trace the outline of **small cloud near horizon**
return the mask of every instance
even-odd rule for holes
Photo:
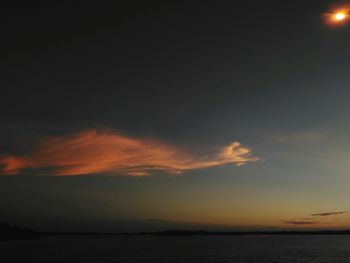
[[[340,215],[348,213],[347,211],[340,211],[338,212],[333,212],[317,213],[311,215],[311,216],[315,217],[319,216],[317,217],[323,217],[336,215]]]
[[[296,225],[313,225],[318,223],[317,221],[313,221],[308,219],[303,219],[305,220],[281,220],[281,222],[285,223],[283,224]]]
[[[30,155],[24,156],[9,155],[0,156],[0,174],[6,175],[17,174],[27,170],[33,170],[39,172],[45,169],[49,171],[45,174],[60,176],[80,175],[97,174],[102,173],[106,174],[134,176],[147,176],[156,171],[164,171],[171,174],[180,174],[187,171],[215,167],[228,164],[233,164],[239,166],[250,162],[254,162],[259,159],[252,156],[250,149],[242,146],[239,142],[233,142],[226,146],[219,149],[216,153],[199,155],[187,152],[173,145],[162,142],[154,139],[129,137],[112,131],[96,131],[95,129],[67,136],[54,136],[42,141]]]

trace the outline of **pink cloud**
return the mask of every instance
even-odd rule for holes
[[[220,149],[217,153],[199,156],[180,149],[172,145],[151,139],[130,137],[110,131],[99,132],[95,130],[89,130],[84,132],[64,137],[50,137],[49,139],[43,140],[29,156],[6,156],[0,157],[0,174],[17,174],[26,169],[41,169],[45,168],[50,171],[47,174],[61,176],[78,175],[84,175],[101,173],[110,174],[124,174],[130,176],[146,176],[156,171],[163,171],[174,174],[179,174],[189,170],[201,169],[229,164],[241,165],[259,160],[251,155],[251,150],[242,146],[238,142],[234,142],[227,146]]]

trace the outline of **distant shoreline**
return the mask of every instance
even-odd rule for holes
[[[325,230],[323,231],[232,231],[228,232],[222,231],[167,231],[147,232],[125,233],[115,233],[93,232],[37,232],[41,236],[95,236],[93,235],[100,236],[156,236],[253,236],[251,235],[258,236],[269,236],[302,235],[314,236],[319,235],[350,235],[350,230],[343,230],[339,231],[329,230]]]
[[[104,232],[53,232],[55,231],[48,232],[36,231],[31,229],[11,226],[5,223],[0,223],[0,240],[20,240],[37,239],[41,237],[58,236],[85,236],[83,237],[92,236],[159,236],[157,237],[176,236],[186,237],[193,236],[294,236],[308,236],[331,235],[350,235],[350,230],[312,230],[294,231],[290,230],[282,231],[217,231],[195,230],[170,230],[164,231],[142,232],[116,232],[112,233]]]

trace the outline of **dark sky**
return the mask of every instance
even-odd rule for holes
[[[294,219],[316,213],[347,210],[345,197],[349,184],[346,162],[350,152],[348,116],[350,112],[349,106],[350,26],[329,27],[324,21],[324,14],[343,2],[336,1],[253,1],[178,2],[160,1],[116,1],[106,4],[99,2],[70,3],[46,1],[39,4],[12,4],[1,9],[1,51],[0,160],[4,170],[0,178],[0,218],[24,224],[41,224],[48,228],[74,228],[82,217],[96,227],[100,221],[104,229],[123,229],[121,225],[133,229],[176,222],[234,227],[258,227],[281,227],[281,221],[293,226]],[[198,152],[208,152],[238,140],[250,152],[243,161],[231,156],[208,155],[197,157]],[[115,152],[127,160],[107,165],[119,175],[111,175],[104,165]],[[77,155],[72,144],[91,135],[92,130],[97,132]],[[138,148],[129,148],[120,142],[132,137]],[[316,226],[343,227],[342,218],[337,226],[313,220]],[[171,149],[174,144],[192,154],[188,156]],[[52,224],[53,217],[62,223]],[[81,161],[76,158],[82,151]]]
[[[229,108],[231,117],[238,120],[257,117],[257,113],[267,121],[284,120],[292,115],[292,104],[304,106],[316,92],[327,95],[328,91],[321,87],[316,90],[313,86],[321,84],[316,76],[328,74],[335,71],[345,74],[348,51],[348,35],[345,29],[331,31],[322,25],[320,14],[330,6],[329,1],[318,1],[317,5],[303,1],[230,1],[213,4],[179,4],[162,2],[125,4],[117,1],[111,5],[81,4],[43,4],[39,6],[19,6],[3,10],[6,21],[3,25],[1,49],[3,53],[1,64],[4,73],[3,84],[5,97],[17,99],[7,99],[2,103],[1,118],[10,122],[35,122],[92,123],[105,124],[132,129],[136,122],[140,122],[141,129],[148,129],[143,124],[169,127],[177,119],[189,121],[193,119],[201,121],[208,119],[227,118],[225,109]],[[307,88],[294,85],[302,80],[309,84]],[[308,97],[300,98],[301,92]],[[159,120],[166,123],[159,125]]]

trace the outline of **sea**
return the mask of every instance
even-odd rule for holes
[[[100,236],[96,235],[87,237],[75,236],[55,236],[43,237],[39,239],[27,240],[0,241],[0,262],[5,263],[25,262],[42,263],[118,263],[143,263],[147,262],[154,263],[262,263],[337,263],[350,263],[350,235],[295,236],[175,236]]]

